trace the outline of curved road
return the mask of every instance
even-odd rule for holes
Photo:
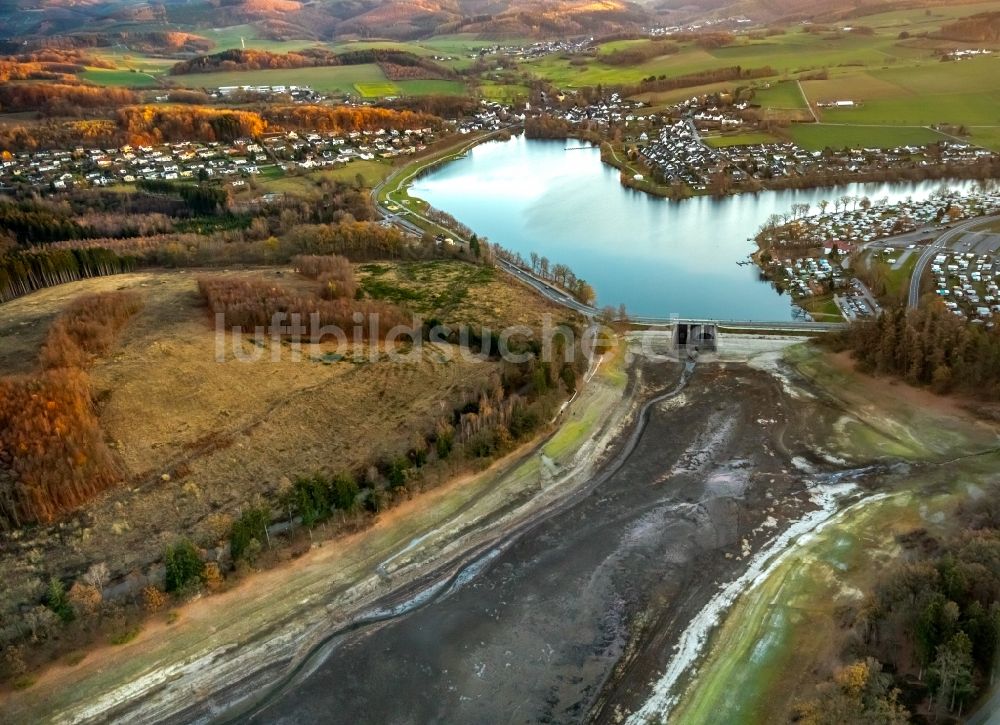
[[[910,281],[908,300],[908,307],[914,309],[918,308],[920,297],[920,285],[922,277],[932,258],[954,240],[976,226],[1000,220],[1000,215],[992,215],[990,216],[978,217],[967,221],[945,232],[923,250],[914,268]]]

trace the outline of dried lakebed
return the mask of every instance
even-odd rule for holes
[[[632,370],[651,394],[635,425],[626,432],[601,472],[574,493],[471,554],[446,575],[400,593],[327,638],[280,685],[222,717],[259,722],[615,722],[631,715],[634,723],[661,716],[673,702],[671,693],[690,672],[715,622],[735,596],[750,585],[801,535],[816,527],[861,492],[857,485],[880,474],[880,469],[837,464],[816,446],[842,412],[811,396],[798,394],[786,380],[750,366],[704,363],[695,368],[639,358]]]

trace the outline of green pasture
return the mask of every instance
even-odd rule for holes
[[[868,126],[840,126],[821,123],[817,124],[803,123],[790,126],[788,132],[793,141],[804,148],[811,150],[822,150],[828,147],[838,149],[846,147],[855,148],[890,148],[906,145],[923,145],[944,140],[946,137],[930,129],[921,127]]]
[[[464,83],[460,81],[431,79],[419,79],[415,80],[409,80],[393,81],[398,88],[397,93],[410,96],[417,95],[464,95],[467,89]]]
[[[113,86],[143,88],[154,87],[159,85],[160,74],[154,75],[144,71],[134,71],[127,69],[115,69],[89,68],[79,75],[80,79],[103,86]]]
[[[314,40],[303,39],[289,40],[272,40],[259,37],[259,32],[253,25],[246,24],[217,28],[209,28],[190,31],[216,43],[211,52],[217,52],[228,49],[245,47],[249,49],[262,50],[278,53],[283,53],[308,47],[312,47],[324,44]]]
[[[294,69],[275,69],[195,74],[169,77],[171,81],[178,85],[192,88],[214,88],[222,86],[262,85],[307,85],[320,92],[335,94],[351,95],[357,93],[356,84],[384,84],[389,83],[378,64],[362,64],[350,66],[321,67]]]
[[[777,143],[778,139],[770,134],[764,133],[751,132],[732,135],[708,136],[702,137],[706,144],[712,147],[717,148]]]
[[[355,83],[355,88],[362,97],[369,98],[375,98],[388,96],[399,95],[399,88],[391,82],[387,81],[375,82]]]
[[[488,82],[479,85],[479,91],[484,98],[501,101],[512,101],[526,98],[530,95],[530,90],[527,86],[515,84],[492,83]]]
[[[760,88],[755,91],[754,102],[764,108],[781,109],[792,109],[796,110],[807,109],[806,103],[798,84],[794,81],[786,81],[772,84],[767,88]]]

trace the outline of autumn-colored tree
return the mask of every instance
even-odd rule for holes
[[[153,613],[160,610],[166,604],[168,600],[167,596],[164,592],[154,585],[150,584],[143,588],[142,593],[143,605],[147,612]]]
[[[134,292],[115,292],[83,296],[74,301],[56,320],[51,327],[41,354],[42,368],[83,368],[90,357],[107,353],[121,329],[141,307],[141,298]]]
[[[84,620],[93,616],[99,611],[103,598],[99,590],[92,584],[82,581],[77,581],[72,586],[67,595],[70,603],[77,617]]]
[[[106,445],[92,406],[88,382],[84,373],[77,369],[63,368],[36,375],[0,378],[0,528],[10,528],[33,522],[47,522],[83,503],[118,480],[118,468]]]
[[[381,336],[408,320],[399,307],[381,302],[359,301],[352,298],[321,299],[318,295],[304,294],[266,281],[241,278],[202,277],[198,280],[199,288],[210,309],[217,314],[223,314],[227,326],[249,331],[259,327],[271,334],[287,335],[297,332],[304,338],[317,331],[312,329],[313,315],[320,327],[335,326],[352,338],[355,326],[363,339],[368,340],[373,328],[366,322],[377,318],[379,323],[374,331]],[[299,325],[291,325],[292,315],[298,315]],[[272,324],[276,319],[282,329],[272,329]],[[360,314],[363,325],[357,322],[354,314]]]
[[[93,408],[87,376],[81,369],[91,356],[106,353],[116,334],[138,308],[139,298],[131,293],[111,293],[84,297],[72,304],[53,324],[40,357],[44,370],[38,375],[0,377],[0,528],[15,528],[27,523],[51,521],[61,514],[73,509],[115,483],[119,477],[118,466],[107,447]],[[104,582],[107,573],[93,570],[92,579]]]

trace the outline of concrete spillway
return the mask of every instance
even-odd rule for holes
[[[717,352],[718,328],[713,324],[691,323],[678,323],[674,326],[673,335],[674,345],[679,353],[692,353]]]

